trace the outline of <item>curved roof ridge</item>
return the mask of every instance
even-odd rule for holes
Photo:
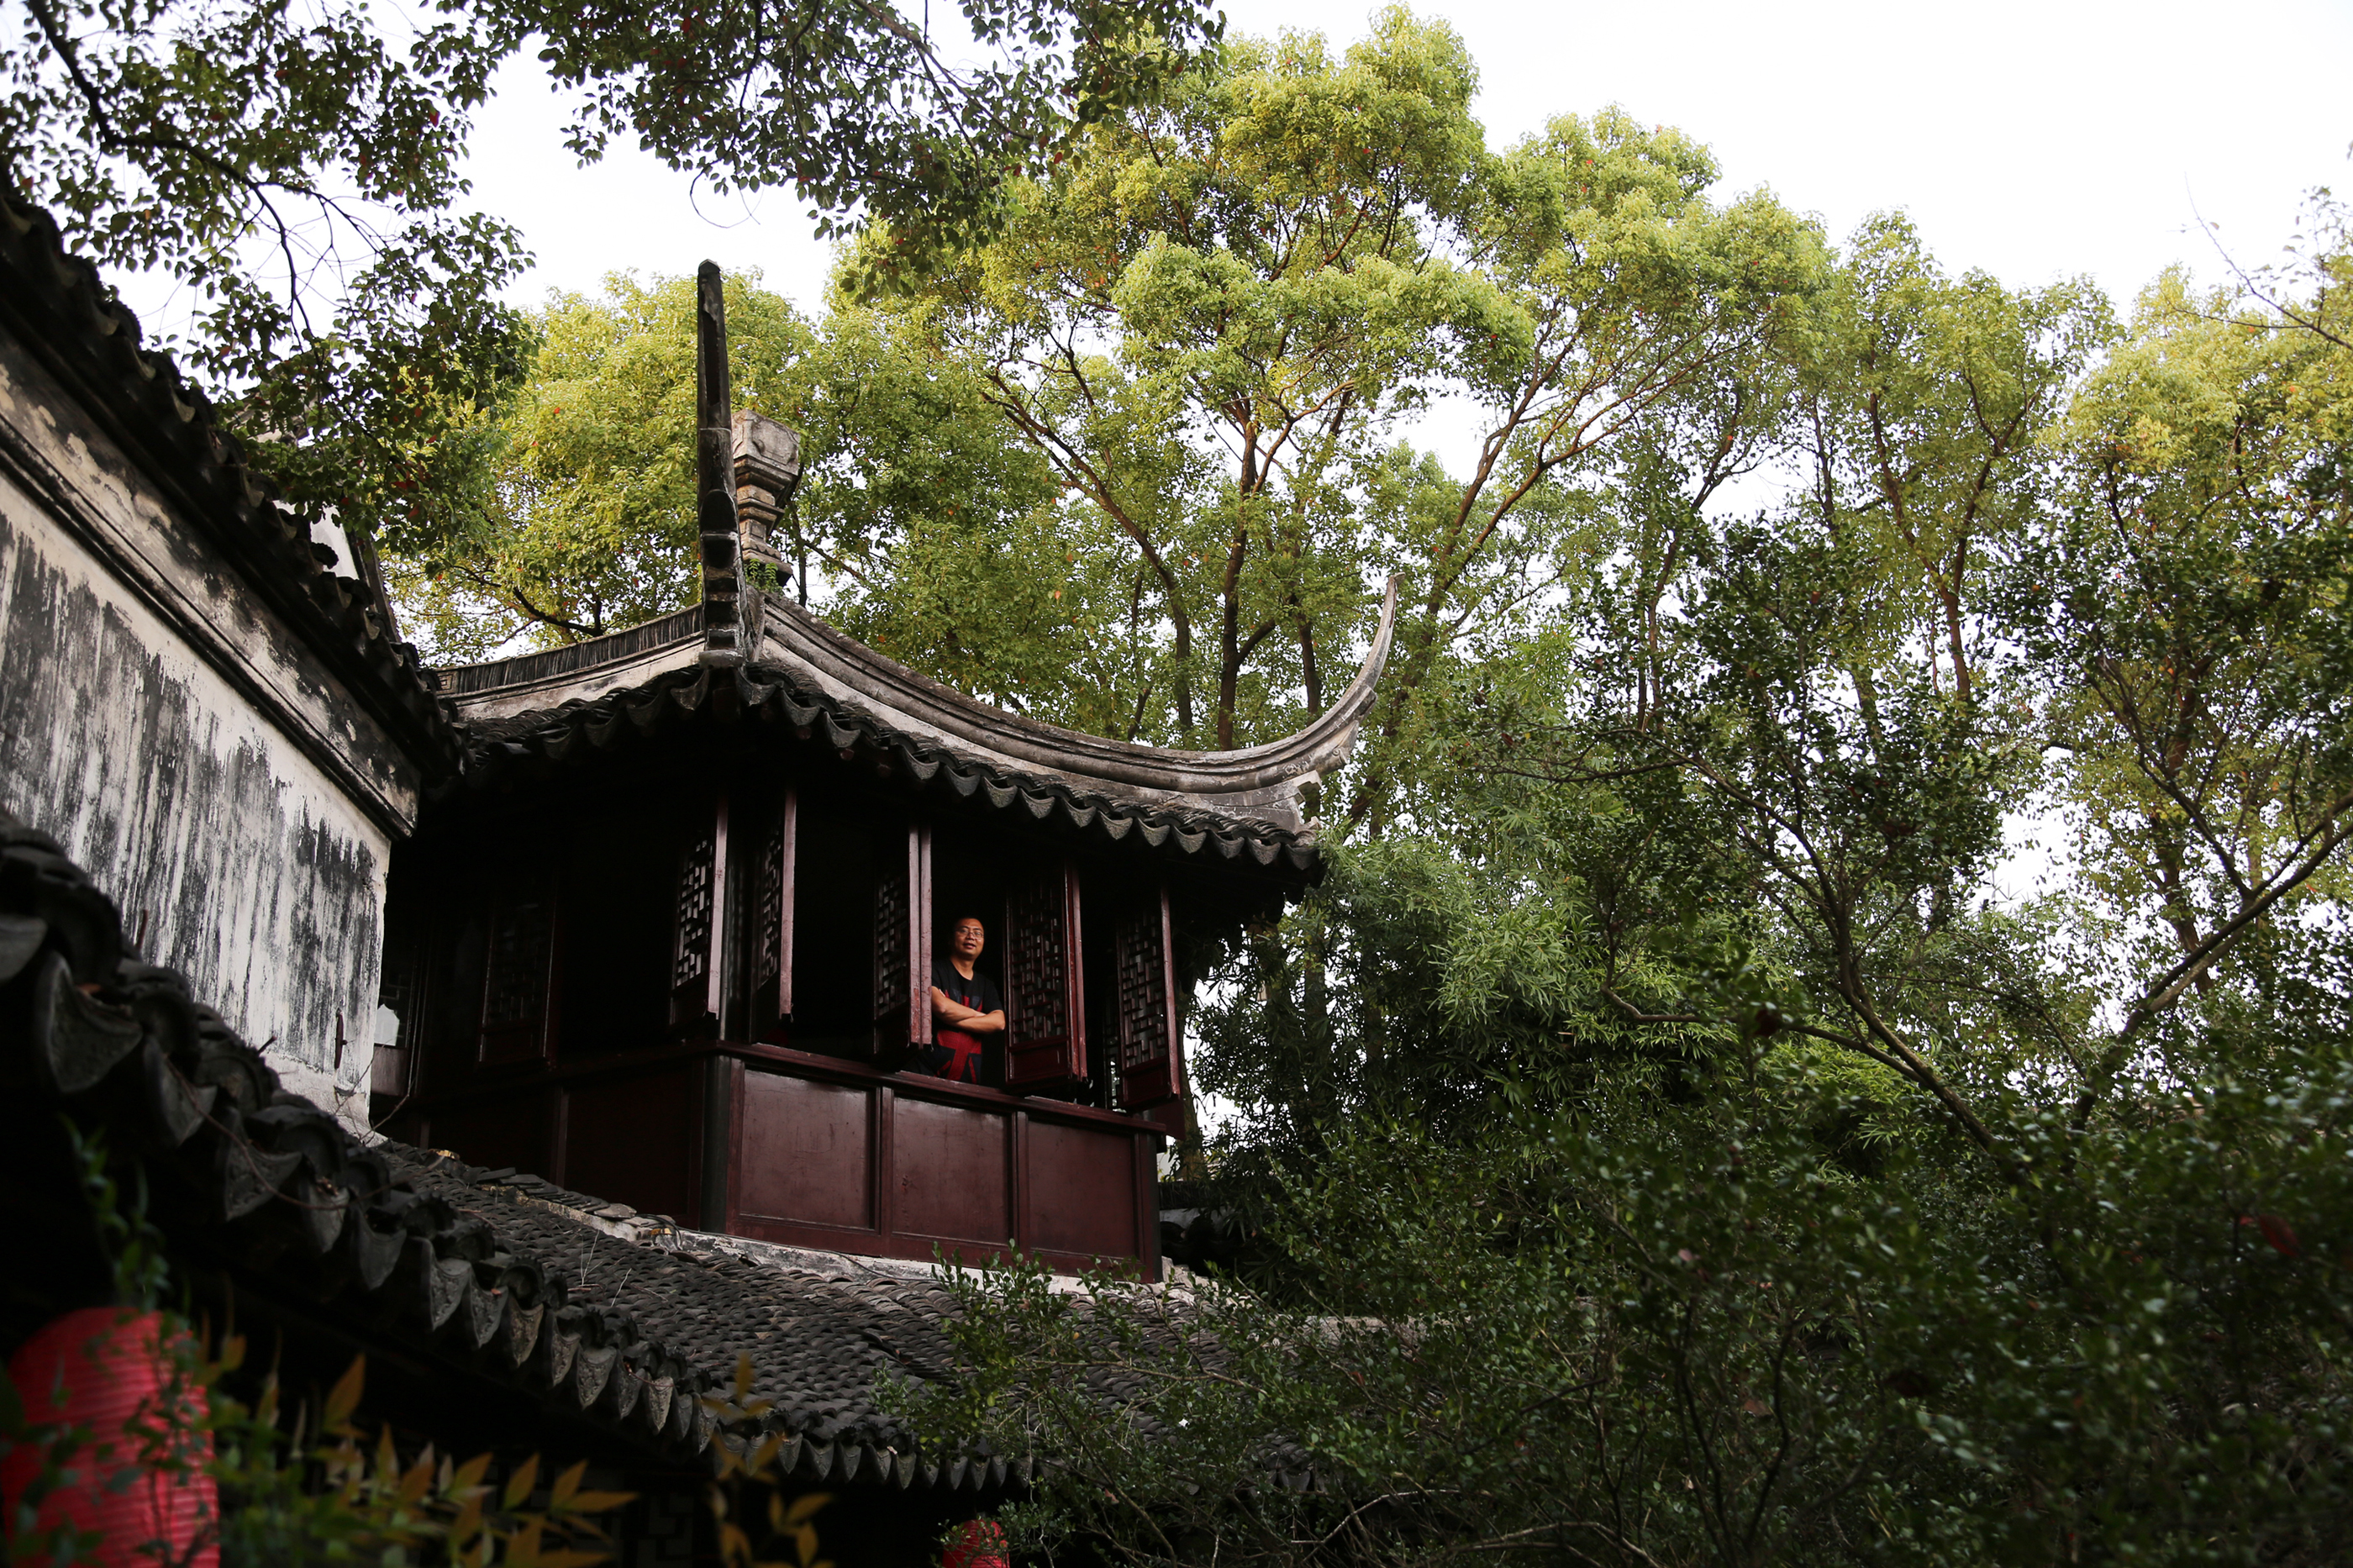
[[[912,670],[780,597],[769,598],[762,639],[815,675],[837,695],[860,700],[929,731],[1019,763],[1171,795],[1186,795],[1232,806],[1266,805],[1344,762],[1375,695],[1391,646],[1400,575],[1391,575],[1386,587],[1382,613],[1364,661],[1337,700],[1303,729],[1273,742],[1223,752],[1196,752],[1150,746],[1085,734],[1006,711]]]
[[[913,671],[776,595],[767,595],[744,680],[787,680],[814,702],[914,752],[935,751],[1042,787],[1058,779],[1086,798],[1124,798],[1153,811],[1197,812],[1240,826],[1250,821],[1290,839],[1314,831],[1301,809],[1301,792],[1344,762],[1371,706],[1392,645],[1401,575],[1388,580],[1378,625],[1359,668],[1338,700],[1303,729],[1273,742],[1224,752],[1184,752],[1096,737],[1008,712]],[[690,673],[702,668],[700,621],[686,612],[654,625],[680,628],[665,640],[624,632],[558,651],[460,668],[449,683],[478,764],[501,744],[512,748],[540,731],[582,721],[669,682],[693,707],[709,684]]]

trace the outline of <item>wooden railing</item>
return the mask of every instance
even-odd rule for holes
[[[629,1054],[426,1098],[403,1114],[393,1133],[453,1150],[471,1163],[531,1170],[565,1187],[745,1237],[858,1255],[926,1259],[937,1250],[974,1262],[1014,1247],[1067,1272],[1098,1260],[1133,1260],[1147,1279],[1158,1277],[1155,1159],[1166,1129],[1135,1116],[956,1083],[771,1046],[723,1042]]]

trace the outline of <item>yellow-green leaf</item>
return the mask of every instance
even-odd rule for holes
[[[364,1384],[365,1355],[362,1354],[355,1357],[326,1397],[323,1418],[325,1429],[331,1432],[339,1431],[346,1426],[358,1406]]]
[[[559,1509],[566,1505],[579,1488],[585,1476],[586,1461],[583,1459],[557,1475],[551,1488],[551,1504]]]
[[[511,1510],[520,1506],[531,1494],[536,1484],[538,1456],[534,1454],[525,1459],[510,1479],[503,1491],[503,1507]]]
[[[480,1486],[493,1456],[486,1452],[474,1458],[457,1468],[450,1480],[450,1489],[456,1493],[464,1493]]]

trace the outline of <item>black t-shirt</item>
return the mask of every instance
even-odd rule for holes
[[[985,1014],[1000,1010],[1002,1003],[998,990],[991,979],[976,967],[974,974],[969,980],[957,973],[952,960],[943,958],[935,962],[932,984],[951,1000]]]

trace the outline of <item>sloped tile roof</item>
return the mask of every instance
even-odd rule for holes
[[[1186,805],[1155,804],[1095,789],[1067,774],[1020,772],[972,757],[935,741],[904,732],[882,719],[829,696],[784,666],[751,664],[729,669],[697,665],[673,670],[595,698],[507,717],[464,721],[470,746],[463,786],[491,789],[535,769],[569,764],[650,740],[681,724],[707,716],[789,729],[800,740],[822,740],[848,759],[866,758],[897,771],[918,787],[986,799],[991,806],[1118,843],[1133,835],[1143,844],[1187,859],[1313,872],[1319,863],[1314,835],[1262,821]]]
[[[0,321],[80,404],[185,519],[204,531],[254,592],[284,619],[419,765],[428,781],[454,773],[460,761],[460,740],[413,647],[397,641],[384,606],[371,589],[329,570],[314,551],[308,522],[280,505],[271,486],[245,465],[237,439],[226,431],[205,395],[185,382],[170,355],[142,348],[138,319],[117,300],[89,261],[69,252],[49,215],[0,192]]]
[[[1027,1478],[1026,1468],[984,1455],[925,1457],[873,1401],[877,1376],[933,1380],[951,1374],[953,1352],[940,1328],[952,1299],[928,1280],[764,1266],[730,1254],[675,1252],[608,1235],[569,1209],[583,1199],[400,1145],[366,1146],[311,1102],[284,1091],[262,1058],[191,996],[179,974],[130,959],[116,909],[53,841],[0,812],[0,1077],[112,1133],[117,1147],[140,1150],[171,1242],[237,1255],[283,1289],[377,1323],[418,1361],[498,1381],[516,1397],[584,1418],[653,1455],[677,1459],[786,1433],[783,1460],[807,1481],[993,1492]],[[755,1420],[723,1426],[698,1395],[727,1385],[739,1352],[752,1355],[757,1390],[776,1405]]]

